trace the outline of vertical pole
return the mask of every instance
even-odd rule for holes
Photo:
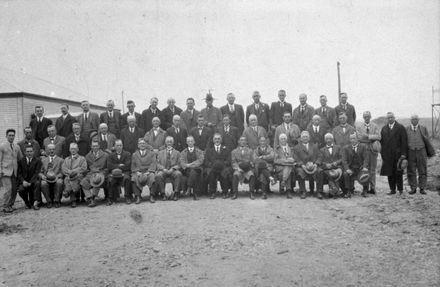
[[[432,115],[432,130],[431,128],[432,138],[436,137],[435,136],[434,125],[434,103],[435,105],[434,100],[434,86],[432,86],[432,103],[431,107]]]
[[[341,101],[341,86],[340,69],[340,63],[338,60],[337,65],[337,69],[338,85],[338,100],[340,104]]]
[[[122,101],[122,112],[124,115],[125,111],[125,103],[124,96],[124,92],[122,89],[121,93]]]

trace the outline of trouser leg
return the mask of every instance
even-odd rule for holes
[[[417,151],[413,150],[409,150],[408,153],[408,163],[407,172],[408,182],[410,186],[411,190],[415,190],[417,187],[417,178],[416,174],[417,168],[417,159],[418,161],[417,155]]]
[[[425,189],[426,184],[427,180],[427,156],[426,151],[427,150],[423,149],[417,152],[417,168],[418,174],[419,188],[421,189]]]
[[[377,160],[377,154],[371,151],[370,152],[369,171],[369,183],[370,189],[376,190],[376,178]]]
[[[396,179],[394,174],[390,176],[388,176],[388,181],[389,187],[391,191],[395,191],[396,189]]]

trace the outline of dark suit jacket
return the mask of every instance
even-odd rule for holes
[[[367,147],[363,144],[359,143],[357,148],[358,162],[355,161],[355,152],[353,149],[351,144],[345,146],[342,151],[342,163],[344,171],[348,170],[349,169],[357,169],[368,168],[369,159]]]
[[[204,151],[212,139],[211,139],[213,135],[212,133],[212,129],[205,126],[203,127],[201,135],[199,134],[199,130],[198,126],[194,127],[190,130],[190,135],[194,137],[195,141],[195,146],[203,151]]]
[[[345,112],[347,116],[347,123],[353,126],[355,126],[354,125],[356,121],[356,114],[355,107],[352,105],[348,103],[346,105],[346,110],[343,109],[342,105],[339,105],[335,107],[335,111],[337,119],[337,124],[339,124],[339,122],[338,118],[341,112]]]
[[[192,128],[197,126],[198,125],[197,120],[198,120],[198,116],[200,113],[200,112],[194,109],[192,114],[187,110],[182,111],[181,115],[180,113],[182,125],[188,130],[186,131],[191,131]]]
[[[332,152],[332,154],[330,154],[328,148],[325,146],[320,149],[320,152],[318,158],[317,164],[320,165],[332,163],[336,163],[339,167],[342,165],[342,148],[338,145],[333,145]],[[322,166],[322,168],[324,168],[325,169],[326,168]]]
[[[66,138],[67,137],[71,134],[73,133],[72,128],[72,124],[76,122],[77,121],[76,118],[75,118],[69,114],[68,114],[64,120],[62,116],[61,116],[58,118],[57,119],[55,125],[57,132],[57,134],[61,136]]]
[[[335,110],[333,108],[326,106],[325,108],[325,112],[323,112],[322,107],[316,108],[315,110],[315,114],[320,116],[321,118],[321,123],[327,128],[325,129],[332,130],[337,124],[338,126],[338,121],[337,119]]]
[[[161,127],[163,130],[167,130],[169,128],[173,125],[173,116],[175,115],[179,115],[182,113],[182,109],[178,108],[180,107],[175,106],[174,108],[174,112],[168,107],[162,110]]]
[[[174,146],[173,144],[174,149],[180,152],[184,150],[187,146],[186,141],[186,139],[188,135],[187,130],[184,128],[179,127],[179,133],[177,134],[174,126],[167,128],[167,135],[173,137],[174,141]]]
[[[43,117],[41,122],[37,122],[37,118],[35,118],[31,120],[29,125],[32,129],[32,138],[33,138],[37,141],[41,148],[42,146],[43,148],[43,142],[46,137],[48,137],[47,127],[52,124],[52,120],[49,119],[45,117]]]
[[[313,163],[317,162],[319,154],[320,153],[318,147],[310,142],[309,143],[308,148],[308,152],[307,150],[302,143],[298,143],[293,149],[294,157],[298,165],[304,165],[308,162],[312,162]]]
[[[17,143],[23,155],[25,155],[25,147],[29,145],[32,145],[34,152],[34,156],[38,158],[39,158],[40,154],[41,147],[40,146],[36,140],[32,139],[29,141],[28,141],[25,139],[23,139],[23,140]]]
[[[131,161],[132,157],[130,153],[126,151],[123,150],[121,154],[121,158],[119,160],[116,152],[112,152],[107,158],[107,168],[109,172],[110,173],[111,173],[113,169],[119,168],[120,169],[125,173],[129,173],[131,169]],[[121,167],[120,164],[124,164]]]
[[[150,131],[152,128],[152,120],[154,117],[158,117],[162,121],[162,113],[157,107],[155,113],[153,113],[149,106],[149,108],[143,111],[142,113],[141,126],[140,126],[143,130],[148,131]]]
[[[121,130],[126,127],[128,126],[127,118],[130,114],[127,112],[128,113],[124,113],[121,117]],[[142,117],[140,113],[135,112],[134,115],[136,119],[136,125],[139,127],[141,127]]]
[[[81,135],[86,136],[84,137],[89,137],[91,131],[95,131],[97,132],[99,127],[100,121],[99,115],[97,113],[89,111],[89,115],[86,123],[83,113],[82,113],[76,117],[77,121],[80,125],[81,127]]]
[[[63,147],[63,157],[65,158],[69,156],[70,154],[69,148],[71,143],[77,143],[79,149],[78,154],[82,156],[86,156],[90,149],[90,142],[89,138],[82,135],[81,134],[78,141],[75,140],[75,134],[71,134],[65,139]]]
[[[216,152],[214,147],[210,147],[206,149],[205,154],[204,163],[204,167],[209,169],[212,168],[212,167],[215,162],[219,162],[223,163],[224,167],[230,167],[231,165],[231,152],[226,146],[222,145],[221,146],[220,153]]]
[[[282,122],[283,124],[283,116],[285,112],[290,112],[288,113],[292,114],[292,106],[290,103],[284,102],[284,105],[282,109],[279,101],[276,102],[272,102],[270,109],[270,123],[271,127],[272,125],[279,126]]]
[[[133,154],[137,149],[138,144],[138,140],[139,138],[143,138],[145,134],[144,130],[136,126],[133,133],[130,132],[128,127],[126,127],[122,129],[120,137],[123,143],[123,149],[126,151],[130,152],[130,154]]]
[[[231,112],[229,108],[229,107],[228,103],[227,105],[223,106],[220,108],[222,115],[229,115],[231,121],[230,125],[238,128],[239,132],[242,133],[244,129],[244,111],[242,106],[237,104],[234,104],[234,112]]]
[[[307,129],[307,127],[311,121],[315,111],[313,107],[307,104],[304,112],[302,114],[301,111],[300,106],[296,107],[293,112],[293,118],[292,122],[296,124],[300,129],[300,131],[303,131]]]
[[[270,122],[270,110],[268,105],[264,103],[260,102],[258,110],[255,110],[255,105],[254,103],[248,106],[246,110],[246,122],[249,126],[249,116],[254,113],[257,117],[258,121],[258,126],[262,126],[263,127],[268,131],[269,126]]]
[[[328,131],[326,127],[322,124],[319,125],[319,129],[318,133],[316,133],[314,132],[314,128],[312,124],[310,124],[307,129],[310,135],[310,142],[317,145],[319,149],[325,146],[325,142],[324,137],[325,135]]]
[[[116,110],[113,110],[113,118],[110,118],[107,111],[100,114],[100,123],[106,123],[108,127],[108,131],[113,134],[119,139],[121,127],[121,119],[122,117],[120,112]]]
[[[217,128],[216,132],[220,133],[222,136],[222,144],[226,146],[230,151],[234,150],[238,145],[238,141],[241,135],[240,131],[236,127],[230,126],[229,131],[230,132],[226,133],[223,126]],[[212,143],[212,138],[211,137],[210,146],[214,143]]]
[[[27,163],[27,158],[25,157],[18,162],[18,184],[22,184],[24,180],[30,183],[34,184],[37,182],[39,173],[42,167],[42,163],[41,160],[34,157],[31,162],[29,166]]]
[[[408,148],[408,142],[406,130],[404,126],[400,124],[396,121],[391,131],[388,124],[387,124],[382,128],[381,133],[381,156],[383,160],[381,171],[381,175],[386,176],[390,176],[395,173],[396,165],[397,160],[399,159],[401,155],[407,156]]]

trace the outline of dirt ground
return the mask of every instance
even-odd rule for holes
[[[313,198],[302,200],[297,197],[289,200],[276,194],[265,201],[260,198],[252,201],[244,194],[237,200],[204,198],[196,202],[188,198],[175,202],[143,203],[139,205],[118,204],[111,207],[101,205],[93,209],[83,206],[73,209],[67,206],[59,209],[23,210],[21,202],[17,204],[20,208],[11,215],[0,214],[0,286],[440,286],[440,197],[437,191],[428,191],[428,195],[386,196],[387,186],[384,178],[378,177],[379,195],[362,198],[357,194],[353,199],[320,200]],[[142,222],[136,223],[129,215],[132,210],[138,210],[142,216]]]

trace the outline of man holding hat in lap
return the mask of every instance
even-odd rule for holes
[[[262,199],[267,199],[267,194],[270,188],[269,185],[271,181],[274,181],[274,178],[271,176],[273,168],[274,156],[274,151],[269,144],[269,139],[264,137],[260,137],[259,142],[259,146],[254,150],[253,157],[255,168],[256,185],[263,191]]]
[[[329,181],[328,182],[329,188],[329,195],[332,197],[336,196],[340,190],[339,182],[342,177],[342,148],[338,145],[334,145],[334,138],[331,133],[327,133],[324,137],[326,145],[320,149],[320,153],[318,157],[317,163],[319,167],[318,172],[317,188],[318,192],[323,192],[323,185],[325,180]]]
[[[187,193],[192,195],[194,200],[198,200],[197,195],[200,188],[200,183],[202,172],[202,167],[204,159],[204,155],[203,151],[195,146],[195,141],[192,136],[188,136],[186,140],[187,148],[183,150],[180,154],[180,163],[182,170],[183,175],[187,178],[186,183],[187,189]]]
[[[80,182],[82,179],[84,174],[87,170],[87,164],[86,159],[78,154],[78,145],[75,143],[71,143],[69,149],[71,155],[66,158],[65,159],[62,166],[62,171],[65,176],[64,185],[65,183],[65,188],[63,193],[64,197],[70,197],[71,203],[71,207],[74,208],[76,207],[76,200],[80,195]]]
[[[239,140],[239,146],[231,152],[231,160],[233,171],[233,183],[232,190],[233,194],[232,199],[236,199],[238,195],[238,188],[239,182],[244,182],[249,184],[250,199],[255,199],[254,195],[255,189],[255,176],[253,170],[253,150],[247,146],[246,138],[243,135]]]
[[[166,148],[160,151],[157,156],[157,170],[156,179],[158,183],[164,200],[167,199],[165,195],[165,180],[168,178],[172,179],[173,187],[173,193],[170,197],[175,201],[179,199],[180,187],[180,183],[182,175],[180,171],[180,153],[173,148],[174,140],[172,136],[167,136],[165,140],[165,144]]]
[[[295,182],[294,173],[295,161],[292,148],[288,144],[288,136],[282,132],[279,136],[279,145],[275,148],[274,159],[274,173],[277,178],[281,181],[280,188],[280,192],[286,189],[287,198],[292,198],[291,194],[292,192],[292,186]]]
[[[37,196],[36,200],[41,202],[41,193],[43,194],[46,200],[46,207],[51,208],[53,203],[55,208],[60,208],[60,203],[61,195],[63,187],[63,176],[62,167],[64,160],[60,157],[55,154],[55,144],[50,144],[46,147],[47,151],[47,156],[41,159],[42,163],[42,167],[39,174],[40,180],[40,192]]]
[[[111,205],[116,202],[119,197],[120,191],[121,186],[124,186],[124,194],[127,204],[130,204],[132,199],[131,190],[130,176],[131,160],[131,154],[128,152],[123,150],[123,145],[122,140],[119,139],[115,141],[114,152],[109,155],[107,159],[107,167],[109,174],[109,195],[107,199],[107,205]]]
[[[132,186],[135,197],[135,203],[137,204],[141,203],[141,197],[142,189],[146,186],[148,186],[150,192],[149,199],[150,203],[155,203],[154,195],[155,197],[155,190],[153,189],[153,185],[155,181],[155,177],[157,169],[156,155],[151,149],[147,148],[148,146],[144,138],[138,138],[138,150],[133,153],[131,163],[131,176]]]

